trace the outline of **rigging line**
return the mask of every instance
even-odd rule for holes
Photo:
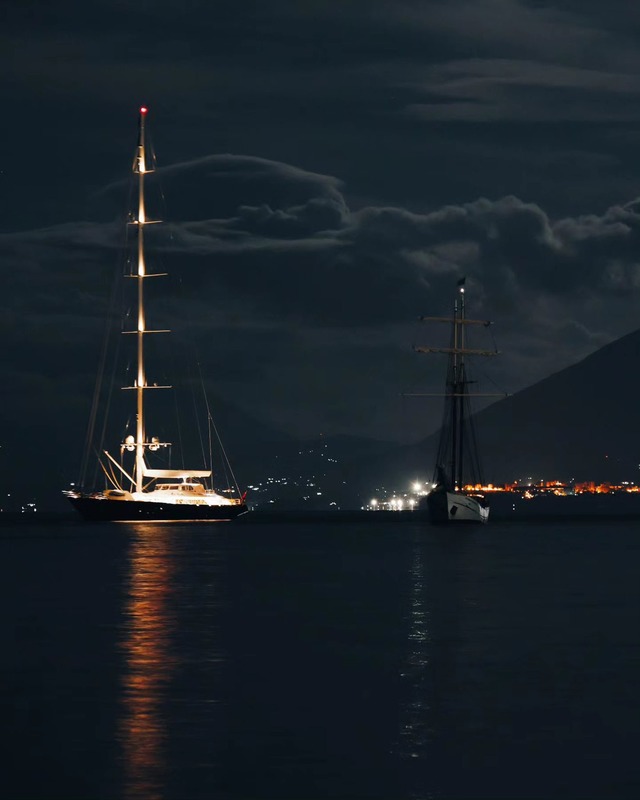
[[[95,381],[92,402],[81,463],[79,481],[79,486],[84,487],[85,483],[91,446],[94,435],[100,396],[101,392],[109,341],[109,314],[104,325],[103,340],[99,362],[99,366]],[[111,298],[115,290],[115,281],[113,281]]]
[[[214,490],[213,461],[213,447],[212,426],[207,412],[207,428],[208,450],[208,465],[211,470],[211,475],[208,480],[212,491]],[[201,380],[204,401],[206,406],[206,392],[204,389],[204,382]],[[224,468],[224,460],[223,462],[223,469],[225,473],[225,481],[226,479],[226,471]]]
[[[86,435],[83,459],[81,465],[80,486],[84,485],[88,470],[89,455],[94,438],[98,412],[109,351],[109,347],[112,336],[113,319],[120,286],[121,288],[119,269],[114,269],[113,274],[107,314],[104,324],[103,335],[103,341],[97,374],[95,383],[89,422]],[[95,463],[93,478],[94,483],[97,478],[98,465]],[[100,441],[100,450],[104,441],[104,423]],[[103,423],[108,415],[108,406],[106,407]],[[115,264],[119,266],[122,260],[121,255]],[[126,230],[124,237],[126,246]],[[120,254],[124,248],[120,248]]]
[[[160,221],[169,221],[171,217],[168,212],[168,206],[161,174],[161,170],[158,165],[157,158],[153,142],[147,132],[147,149],[150,154],[150,162],[154,177],[153,184],[155,186],[156,200],[159,196],[160,215],[159,213]],[[173,241],[172,224],[167,222],[162,227],[166,232],[170,241]],[[156,251],[155,258],[160,268],[164,268],[164,259],[160,251]],[[170,271],[166,269],[168,275]]]
[[[122,449],[120,451],[120,464],[119,466],[122,473],[126,476],[129,481],[129,491],[134,492],[136,487],[135,486],[135,482],[132,477],[125,471],[124,466],[124,453]]]
[[[182,428],[180,420],[180,411],[178,399],[176,390],[173,394],[175,414],[176,414],[176,421],[178,441],[178,451],[182,468],[185,469],[184,448],[182,434]]]
[[[198,345],[192,318],[187,317],[184,328],[194,356],[194,358],[186,360],[188,375],[188,382],[191,389],[192,400],[194,407],[202,457],[206,464],[207,457],[206,452],[200,419],[200,414],[197,413],[197,404],[195,388],[196,378],[192,371],[195,363],[197,370],[201,388],[205,403],[208,413],[208,402],[204,380],[202,372]],[[184,301],[185,295],[183,277],[180,272],[174,272],[180,295]],[[166,208],[166,200],[160,179],[158,180],[159,188],[163,203]],[[174,238],[173,232],[169,226],[168,235],[172,242]],[[211,458],[208,466],[212,466]]]
[[[102,468],[103,472],[105,472],[105,468],[101,461],[99,453],[95,448],[92,448],[94,452],[94,455],[96,459],[96,468],[95,473],[93,477],[93,481],[94,481],[93,485],[97,487],[98,486],[97,479],[97,468],[98,466]],[[107,484],[105,480],[105,489]],[[106,477],[106,472],[105,475]]]
[[[109,463],[109,472],[113,486],[118,489],[122,488],[114,470],[113,465]],[[103,467],[104,470],[104,464]]]
[[[118,273],[124,273],[128,257],[127,253],[129,236],[129,226],[125,224],[121,230],[122,243],[118,250],[119,255],[116,263],[119,267],[114,273],[111,293],[107,317],[105,321],[105,338],[104,359],[101,363],[99,371],[100,381],[100,392],[104,377],[110,339],[114,336],[114,323],[117,301],[119,296],[121,307],[124,303],[123,283],[120,279]],[[116,342],[114,350],[108,391],[102,423],[99,442],[99,452],[103,450],[115,381],[115,377],[120,349],[120,338],[116,331]],[[130,178],[128,182],[128,194],[126,202],[124,215],[127,220],[134,188],[133,180]],[[98,463],[95,463],[93,481],[97,478]]]
[[[213,486],[213,449],[211,432],[213,428],[223,458],[222,463],[225,476],[228,468],[237,492],[240,496],[239,486],[212,415],[202,371],[197,342],[197,338],[194,333],[192,320],[188,317],[186,327],[190,339],[193,343],[193,348],[208,419],[209,465],[212,472],[211,482]],[[169,218],[166,199],[161,178],[157,166],[153,145],[149,141],[149,145],[152,155],[152,163],[156,172],[157,185],[165,218]],[[206,456],[201,427],[198,414],[196,412],[196,421],[202,453],[206,463]],[[180,293],[184,298],[184,287],[181,274],[175,273]],[[173,240],[174,236],[170,225],[168,228],[169,239]],[[193,380],[192,389],[195,407],[195,389]]]
[[[485,380],[489,382],[505,397],[510,396],[510,392],[505,391],[504,387],[499,385],[490,374],[490,373],[483,369],[479,369],[477,362],[476,367],[482,376],[484,381]],[[493,331],[492,326],[489,326],[489,332],[494,352],[499,353]]]
[[[227,473],[227,459],[226,454],[212,416],[203,376],[201,363],[198,359],[196,363],[198,371],[203,398],[207,415],[207,421],[210,457],[210,466],[213,467],[213,444],[211,432],[213,430],[219,445],[222,456],[222,466],[226,481],[228,482]]]
[[[187,404],[190,400],[193,407],[193,415],[202,459],[206,466],[207,458],[202,425],[202,415],[199,411],[194,380],[192,358],[180,359],[181,364],[187,369],[183,380],[177,382],[185,390],[179,393],[177,385],[174,389],[174,406],[178,439],[179,458],[183,468],[185,467],[186,451],[186,442],[183,435],[183,427],[181,423],[181,411],[187,411]],[[160,177],[156,171],[156,186],[161,198],[162,216],[166,218],[166,200]],[[179,375],[177,367],[178,360],[177,351],[178,343],[173,347],[169,348],[172,374]],[[171,271],[171,275],[177,284],[181,295],[184,295],[182,277],[179,272]],[[185,327],[190,334],[191,328],[191,320],[187,318]],[[152,163],[155,169],[157,165],[154,152]],[[169,238],[173,240],[173,235],[168,225]],[[196,339],[191,334],[189,339]]]
[[[178,396],[178,390],[177,386],[180,381],[175,381],[176,384],[172,390],[177,436],[177,455],[182,469],[185,469],[185,449],[182,430],[180,408],[180,399]],[[168,350],[170,362],[170,374],[174,376],[178,376],[175,349],[175,341],[173,337],[170,337],[172,341]],[[171,457],[173,448],[169,448],[170,459]],[[167,377],[166,382],[170,383]]]
[[[232,488],[235,482],[233,476],[230,472],[230,467],[228,459],[223,458],[222,463],[224,478],[225,486],[228,488]],[[209,426],[211,429],[211,424]]]
[[[115,341],[115,345],[113,348],[112,360],[107,394],[105,402],[105,412],[103,417],[102,426],[99,439],[99,449],[101,453],[104,448],[104,444],[106,436],[111,406],[115,387],[117,370],[118,366],[121,347],[121,337],[116,334]],[[113,336],[113,323],[110,330]]]
[[[157,189],[160,199],[161,210],[163,219],[171,219],[168,213],[168,206],[163,184],[157,162],[156,154],[152,144],[150,141],[151,157],[151,163],[154,170]]]
[[[480,368],[479,364],[475,363],[474,365],[476,373],[481,377],[483,383],[485,382],[490,383],[493,387],[497,389],[500,395],[507,397],[511,395],[511,393],[506,391],[503,386],[499,385],[495,379],[491,375],[487,370]]]
[[[191,367],[188,365],[189,377],[189,383],[191,398],[194,410],[194,414],[199,440],[201,456],[206,465],[206,452],[202,430],[201,416],[198,412],[197,400],[195,390],[195,381],[191,372]],[[204,391],[204,384],[199,363],[197,363],[202,387],[206,403],[206,394]]]
[[[497,389],[499,389],[501,394],[506,397],[512,396],[510,392],[506,392],[503,387],[499,386],[497,382],[487,373],[483,373],[483,377],[489,382]]]
[[[228,467],[235,489],[240,497],[240,488],[227,454],[222,442],[213,418],[210,415],[209,419],[214,431],[224,459],[224,464],[226,464],[225,473]]]
[[[109,461],[108,465],[109,471],[108,473],[107,468],[104,463],[99,453],[97,451],[95,452],[96,458],[96,462],[102,470],[106,479],[105,484],[105,488],[108,488],[108,484],[107,481],[111,481],[112,485],[116,488],[120,489],[122,488],[113,471],[113,467]],[[93,484],[97,486],[97,481]]]
[[[488,326],[490,335],[494,349],[494,352],[498,353],[497,343],[496,343],[492,328],[492,326]]]
[[[233,486],[233,477],[229,474],[228,463],[223,459],[221,464],[222,470],[222,479],[226,487],[229,488]]]
[[[232,468],[230,460],[223,445],[222,440],[212,415],[204,378],[202,372],[202,368],[196,336],[193,333],[193,326],[191,320],[187,320],[187,329],[193,342],[193,350],[194,354],[207,415],[209,426],[213,429],[222,457],[222,464],[226,479],[228,469],[237,492],[240,496],[240,490],[239,485]],[[184,286],[180,275],[179,280],[180,291],[184,293]],[[198,423],[198,429],[200,433],[200,427]],[[209,466],[213,467],[212,462]]]
[[[208,419],[207,421],[207,431],[209,452],[208,453],[209,459],[209,463],[211,470],[211,475],[210,482],[212,491],[213,489],[213,446],[212,427]],[[206,401],[206,392],[205,394],[205,403]]]
[[[223,458],[223,464],[228,468],[232,478],[234,487],[240,496],[240,488],[229,459],[223,444],[211,412],[207,395],[206,392],[204,396],[209,423],[215,433]],[[198,361],[198,367],[200,371],[201,378],[202,380],[201,366]],[[202,381],[203,389],[204,387],[204,382]]]
[[[471,414],[471,409],[469,403],[468,416],[468,424],[469,434],[471,441],[470,453],[473,459],[471,474],[472,478],[477,477],[477,482],[483,485],[483,471],[479,453],[477,428],[475,414]]]
[[[107,480],[107,481],[111,481],[113,484],[113,479],[112,477],[107,470],[107,469],[103,463],[99,462],[100,465],[102,469]]]

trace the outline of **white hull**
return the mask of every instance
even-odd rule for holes
[[[470,523],[481,524],[488,522],[489,512],[489,507],[478,498],[461,493],[435,489],[427,497],[427,505],[432,522],[437,524]]]

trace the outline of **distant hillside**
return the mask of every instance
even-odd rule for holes
[[[640,369],[640,331],[628,335],[604,347],[578,363],[478,413],[477,427],[487,481],[502,482],[525,477],[605,481],[640,480]],[[280,483],[272,493],[281,507],[302,508],[315,501],[319,507],[334,501],[344,508],[357,508],[381,489],[401,490],[417,479],[431,479],[438,435],[405,447],[359,437],[339,436],[303,441],[276,430],[222,401],[212,401],[212,410],[237,478],[242,488],[269,480],[294,479],[299,485]],[[81,455],[84,414],[81,409],[64,409],[52,399],[42,404],[37,415],[15,414],[2,420],[4,433],[0,449],[0,467],[6,479],[3,506],[11,507],[13,498],[37,497],[44,511],[67,507],[59,492],[77,475]],[[315,482],[321,482],[322,496],[307,491]]]
[[[482,452],[485,480],[498,483],[526,477],[605,481],[631,480],[640,483],[640,330],[605,346],[581,361],[512,396],[499,401],[476,415],[478,436]],[[354,491],[362,503],[378,487],[408,488],[412,480],[431,478],[437,443],[437,434],[415,444],[391,448],[379,457],[352,461],[348,470]]]
[[[640,331],[636,331],[600,349],[583,360],[490,407],[478,415],[478,427],[481,432],[486,474],[498,481],[533,474],[538,476],[601,480],[640,480],[640,415],[638,411],[640,380]]]
[[[279,507],[299,509],[317,505],[325,509],[332,500],[341,504],[353,496],[342,474],[349,473],[351,462],[374,457],[387,450],[390,444],[353,436],[320,437],[310,440],[301,440],[266,424],[219,398],[210,398],[210,407],[224,447],[241,490],[271,481],[269,497],[275,498]],[[61,492],[78,479],[86,422],[84,409],[74,409],[75,415],[53,397],[50,402],[41,403],[33,418],[15,413],[10,418],[5,409],[0,409],[0,425],[4,433],[0,446],[0,469],[4,477],[4,493],[0,505],[5,511],[18,511],[25,502],[37,501],[38,509],[46,511],[66,511],[68,504]],[[219,456],[214,455],[215,484],[219,487],[227,485],[227,477]],[[310,496],[309,483],[318,483],[331,489],[331,498],[326,494]],[[251,489],[248,494],[249,502],[259,502],[264,495]],[[101,486],[102,480],[98,471],[96,484],[91,473],[87,484]],[[200,466],[200,454],[196,453],[195,465]],[[114,442],[109,442],[109,447],[114,450]],[[214,445],[214,454],[220,450]]]

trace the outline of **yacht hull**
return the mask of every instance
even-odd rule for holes
[[[483,524],[488,521],[489,513],[489,507],[477,498],[466,495],[460,492],[453,492],[442,489],[435,489],[425,498],[430,521],[435,524]]]
[[[183,522],[196,521],[231,521],[249,510],[245,504],[212,506],[196,504],[178,504],[162,502],[126,500],[117,500],[87,496],[67,497],[74,507],[86,521],[97,522],[108,522],[179,521]]]

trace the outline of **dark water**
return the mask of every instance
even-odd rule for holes
[[[640,526],[636,523],[499,524],[471,532],[441,533],[410,523],[282,524],[95,526],[73,524],[0,526],[2,761],[0,796],[16,800],[212,799],[231,800],[345,798],[635,798],[640,795]]]

